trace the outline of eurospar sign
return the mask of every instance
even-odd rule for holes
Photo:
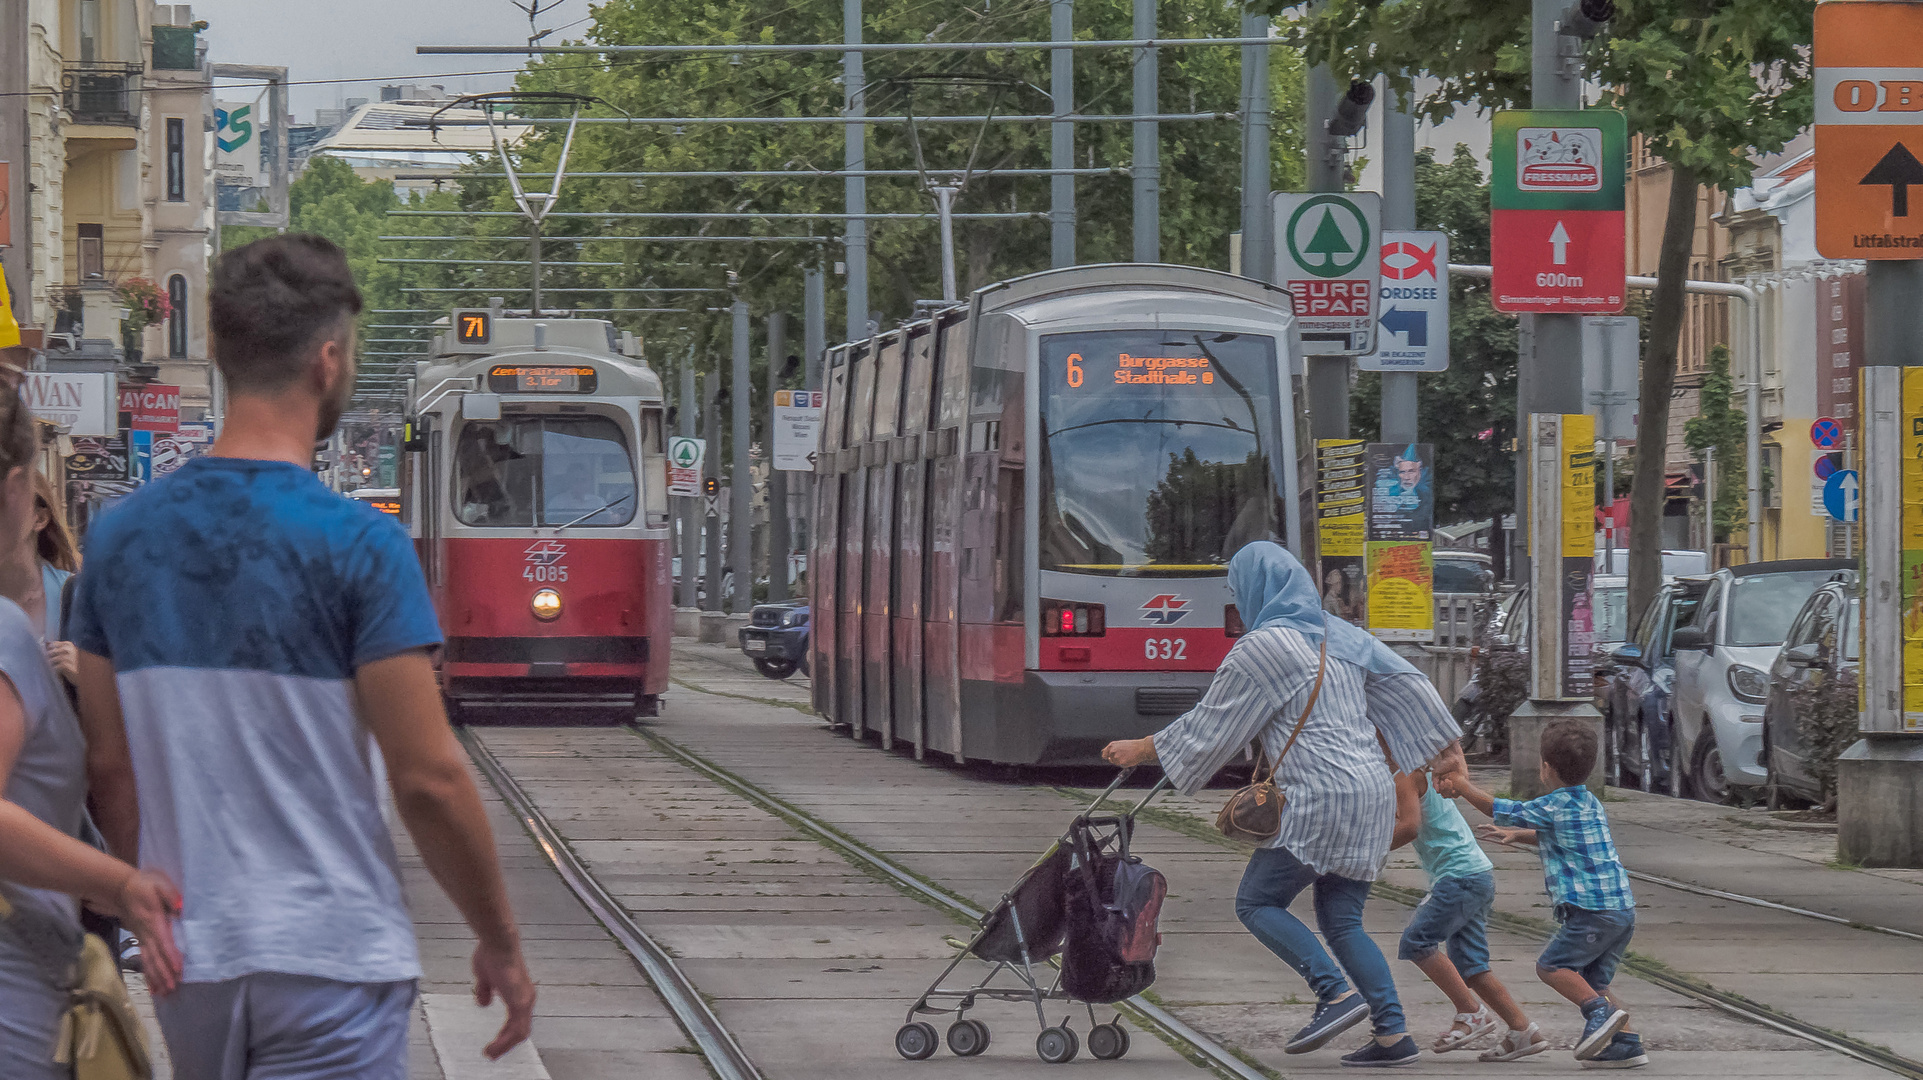
[[[1379,194],[1368,192],[1341,193],[1275,193],[1273,207],[1276,236],[1276,281],[1290,292],[1305,355],[1357,355],[1373,350],[1380,288],[1379,274],[1382,252]]]
[[[176,385],[150,384],[142,386],[121,387],[119,409],[126,419],[125,426],[132,430],[175,433],[179,430],[180,388]]]

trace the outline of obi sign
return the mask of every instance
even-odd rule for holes
[[[180,388],[174,385],[149,384],[142,386],[124,386],[120,392],[120,412],[126,416],[128,427],[133,430],[175,433],[179,426]]]
[[[1491,217],[1493,303],[1497,310],[1516,313],[1605,314],[1623,311],[1626,296],[1625,219],[1626,128],[1622,114],[1611,109],[1579,110],[1510,110],[1497,113],[1493,127]]]
[[[1354,192],[1339,194],[1275,193],[1274,200],[1277,269],[1276,281],[1291,293],[1305,355],[1355,355],[1372,351],[1380,288],[1379,271],[1381,258],[1380,199],[1376,193]]]
[[[1814,45],[1815,77],[1815,244],[1821,254],[1836,259],[1909,260],[1923,258],[1923,52],[1923,6],[1911,3],[1860,2],[1817,4]]]

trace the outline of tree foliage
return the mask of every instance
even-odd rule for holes
[[[1745,446],[1746,414],[1733,406],[1732,399],[1736,389],[1731,375],[1728,347],[1720,344],[1711,348],[1708,358],[1709,370],[1701,387],[1699,415],[1684,421],[1684,443],[1700,465],[1707,462],[1710,449],[1714,451],[1715,490],[1711,498],[1711,519],[1714,542],[1727,542],[1730,531],[1745,525],[1747,508],[1747,480]]]

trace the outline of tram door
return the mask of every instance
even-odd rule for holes
[[[864,729],[879,733],[882,748],[891,748],[894,740],[892,678],[892,607],[897,540],[895,526],[895,475],[903,369],[903,334],[890,335],[877,351],[873,416],[866,459],[872,462],[868,468],[866,597],[864,602],[862,654]]]
[[[924,730],[928,747],[962,759],[958,625],[959,526],[962,503],[962,448],[958,429],[966,418],[969,371],[967,321],[953,317],[939,328],[934,381],[938,389],[933,428],[926,439],[928,473],[924,536],[923,681]]]
[[[856,463],[866,458],[874,395],[874,357],[868,349],[859,346],[851,351],[852,383],[843,447],[856,453],[842,453],[841,500],[838,518],[842,528],[841,578],[843,587],[838,593],[838,651],[836,657],[837,717],[848,723],[855,737],[865,733],[865,718],[863,708],[862,618],[869,568],[866,561],[867,486],[865,469]]]
[[[842,488],[839,461],[848,403],[849,371],[845,349],[835,349],[828,355],[826,387],[828,399],[815,480],[810,564],[812,622],[810,637],[813,705],[817,713],[836,722],[847,722],[847,713],[838,711],[837,688],[840,684],[836,668],[842,652],[838,625],[841,599],[848,587],[842,580],[839,517]]]
[[[934,366],[934,337],[931,327],[925,326],[909,333],[904,347],[903,402],[896,444],[900,449],[896,471],[896,524],[898,543],[895,548],[892,659],[894,737],[911,743],[918,759],[927,752],[923,691],[923,646],[925,531],[927,435]]]

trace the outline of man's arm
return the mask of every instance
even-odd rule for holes
[[[507,1020],[484,1052],[495,1060],[529,1036],[536,991],[527,970],[483,804],[465,765],[465,757],[446,719],[431,663],[424,650],[412,650],[361,666],[355,677],[360,709],[384,756],[398,811],[432,876],[452,901],[479,940],[473,958],[476,1002],[486,1007],[497,993],[507,1007]]]
[[[1462,797],[1483,814],[1494,817],[1494,797],[1476,785],[1465,770],[1444,775],[1438,774],[1436,780],[1438,792],[1448,797]]]
[[[78,654],[79,719],[87,744],[88,806],[112,854],[138,866],[139,812],[135,778],[112,662],[106,658],[81,649]]]

